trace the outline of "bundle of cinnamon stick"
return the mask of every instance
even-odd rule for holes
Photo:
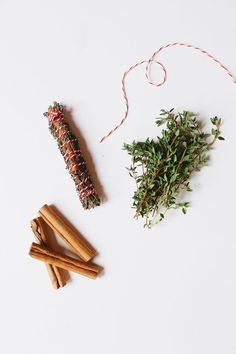
[[[62,274],[61,269],[75,272],[90,278],[94,280],[103,268],[90,262],[92,258],[96,255],[95,249],[70,226],[66,221],[52,206],[44,205],[39,211],[39,216],[31,221],[31,227],[33,232],[34,232],[37,243],[33,242],[30,249],[29,254],[32,257],[45,263],[52,284],[55,289],[57,289],[66,285],[66,281]],[[49,235],[46,228],[49,227],[75,252],[79,258],[70,257],[55,251],[50,246],[50,242]]]

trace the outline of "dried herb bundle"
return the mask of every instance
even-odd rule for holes
[[[77,192],[81,202],[84,209],[89,209],[94,207],[100,205],[100,200],[95,189],[87,168],[86,163],[84,159],[80,149],[78,140],[72,133],[70,129],[69,124],[65,121],[64,116],[64,105],[54,102],[52,106],[49,106],[48,110],[49,111],[43,114],[48,118],[50,131],[53,136],[57,141],[59,149],[64,158],[67,168],[75,184]]]
[[[208,163],[208,152],[217,139],[224,140],[220,135],[220,131],[221,119],[214,117],[210,119],[213,126],[211,133],[205,133],[202,129],[202,124],[194,113],[186,111],[182,113],[174,114],[173,109],[169,111],[161,110],[160,116],[156,121],[157,126],[165,124],[166,128],[162,130],[162,135],[155,140],[148,139],[143,142],[137,142],[135,141],[131,144],[124,144],[124,148],[132,158],[132,165],[128,168],[130,176],[134,178],[136,183],[137,188],[133,196],[133,206],[136,210],[136,218],[140,216],[145,218],[145,226],[150,227],[164,218],[166,212],[170,209],[175,209],[180,208],[184,214],[189,206],[189,202],[179,202],[178,197],[181,191],[191,191],[189,181],[190,177],[194,171],[199,171],[202,167]]]

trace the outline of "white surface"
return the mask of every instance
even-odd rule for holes
[[[118,122],[125,110],[121,92],[121,77],[127,68],[138,61],[147,58],[162,45],[176,41],[188,42],[203,47],[225,63],[236,74],[236,55],[234,35],[236,30],[235,13],[236,1],[75,1],[0,1],[1,64],[0,86],[1,108],[1,195],[0,300],[0,352],[5,354],[30,353],[135,354],[151,353],[170,354],[236,354],[236,299],[235,170],[236,88],[220,69],[203,56],[189,49],[171,48],[162,53],[159,58],[168,69],[168,81],[165,86],[156,89],[145,83],[144,68],[139,68],[128,77],[127,84],[130,101],[130,114],[126,123],[113,137],[100,145],[98,140]],[[132,218],[131,199],[134,186],[125,169],[129,164],[129,157],[121,149],[121,143],[156,135],[154,120],[161,108],[172,108],[197,111],[206,118],[216,114],[224,118],[223,133],[227,141],[218,144],[212,153],[211,164],[192,180],[194,192],[189,196],[192,206],[185,218],[179,211],[169,215],[165,222],[149,231]],[[72,281],[63,290],[53,291],[43,265],[26,255],[33,238],[28,222],[37,214],[38,208],[45,203],[54,203],[100,252],[95,261],[105,267],[104,276],[94,281],[72,274]],[[108,200],[101,207],[89,212],[83,211],[56,145],[48,130],[47,123],[42,114],[53,100],[59,100],[73,110],[73,118],[83,135],[96,167],[97,174]],[[160,72],[153,67],[153,74],[156,78]]]

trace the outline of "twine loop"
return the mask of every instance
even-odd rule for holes
[[[143,60],[130,67],[124,74],[122,80],[122,90],[125,103],[125,111],[124,115],[118,124],[103,137],[100,141],[100,143],[102,142],[114,133],[118,129],[119,129],[126,119],[128,115],[129,111],[129,103],[127,94],[126,89],[126,83],[125,85],[126,78],[129,73],[136,68],[141,65],[146,64],[145,73],[146,78],[148,83],[155,87],[160,87],[166,82],[167,78],[167,71],[163,64],[155,59],[158,54],[165,49],[177,46],[181,47],[190,48],[205,55],[214,62],[230,77],[234,84],[236,84],[236,79],[228,68],[221,62],[211,54],[205,50],[190,44],[175,42],[176,43],[171,43],[161,47],[156,51],[153,54],[148,60]],[[161,68],[164,74],[163,80],[158,83],[153,82],[150,77],[150,69],[153,63],[158,64]]]

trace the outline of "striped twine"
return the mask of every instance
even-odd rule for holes
[[[166,82],[167,78],[167,72],[164,66],[161,62],[155,60],[156,56],[162,51],[170,47],[174,47],[178,46],[192,49],[201,53],[205,55],[217,64],[230,78],[236,85],[236,79],[227,67],[223,64],[211,54],[205,50],[190,44],[175,42],[176,43],[171,43],[161,47],[156,51],[153,54],[150,59],[141,61],[130,67],[124,74],[122,80],[122,90],[125,103],[125,112],[123,117],[119,123],[111,130],[100,140],[100,143],[109,137],[118,129],[119,129],[124,122],[127,118],[129,111],[129,103],[126,90],[126,85],[125,83],[127,75],[133,70],[142,64],[146,63],[145,74],[147,80],[149,84],[158,87],[162,86]],[[158,64],[161,68],[164,74],[163,80],[159,83],[155,83],[151,81],[150,76],[150,68],[153,63]]]

